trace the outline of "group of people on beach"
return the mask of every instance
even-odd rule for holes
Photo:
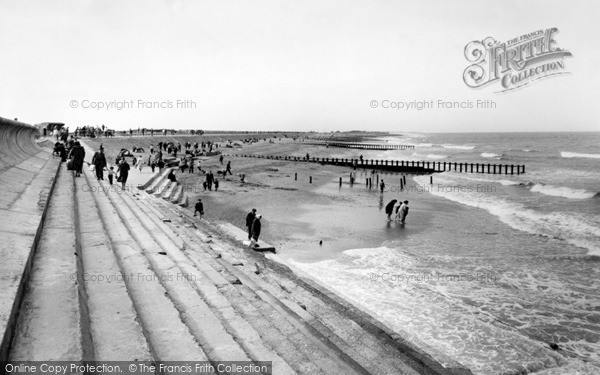
[[[246,215],[246,225],[248,233],[248,239],[250,242],[249,247],[258,247],[258,239],[260,235],[262,223],[261,222],[262,215],[257,212],[256,208],[254,208]]]
[[[385,212],[387,215],[387,220],[390,221],[392,220],[392,215],[394,215],[394,220],[400,221],[400,224],[405,224],[406,217],[409,209],[408,205],[409,201],[407,199],[403,202],[393,199],[387,204],[385,208]]]

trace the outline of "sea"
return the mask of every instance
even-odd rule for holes
[[[517,175],[449,172],[436,173],[431,180],[429,175],[406,175],[410,182],[401,190],[394,185],[387,186],[385,199],[411,199],[406,225],[388,224],[383,213],[375,220],[382,230],[403,232],[403,236],[384,236],[367,246],[342,249],[316,261],[288,258],[286,262],[366,311],[447,366],[458,363],[477,374],[536,374],[545,375],[600,374],[600,132],[564,132],[560,133],[499,133],[393,134],[368,141],[392,144],[413,144],[415,149],[383,151],[328,148],[332,157],[356,157],[359,152],[365,159],[406,160],[526,165],[525,173]],[[358,224],[354,230],[358,239],[362,228]]]

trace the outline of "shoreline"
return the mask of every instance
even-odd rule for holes
[[[307,270],[298,270],[294,263],[300,263],[312,273],[332,272],[327,262],[337,267],[347,262],[363,262],[373,252],[375,261],[382,246],[406,263],[376,265],[380,272],[395,271],[410,274],[466,272],[491,272],[510,285],[512,278],[518,277],[511,262],[516,255],[526,260],[537,256],[539,247],[552,240],[538,239],[508,226],[497,217],[484,210],[464,205],[427,192],[414,189],[399,194],[412,202],[406,226],[385,225],[386,219],[382,209],[389,200],[399,196],[398,192],[384,192],[382,201],[378,191],[365,189],[364,176],[357,168],[357,183],[351,188],[347,181],[351,168],[260,158],[225,157],[224,164],[231,159],[234,176],[218,177],[221,183],[219,191],[205,192],[200,185],[204,178],[198,171],[194,175],[175,173],[190,195],[190,206],[194,203],[194,196],[201,196],[205,205],[205,218],[209,223],[228,222],[243,230],[246,213],[255,206],[264,216],[262,238],[277,248],[279,260],[296,274],[307,275]],[[481,298],[475,306],[469,293],[462,293],[462,285],[443,284],[427,286],[433,294],[423,294],[427,307],[432,309],[444,333],[455,321],[461,325],[467,324],[471,306],[497,313],[501,320],[474,319],[478,331],[488,333],[500,346],[496,363],[501,369],[515,360],[531,366],[533,361],[522,357],[536,347],[537,359],[543,361],[553,358],[546,345],[552,338],[531,337],[530,332],[513,327],[509,312],[505,315],[494,301]],[[398,336],[421,344],[413,345],[430,353],[440,363],[449,358],[477,371],[483,359],[477,358],[476,365],[467,359],[469,355],[475,355],[474,348],[457,353],[452,340],[430,337],[431,332],[419,331],[418,326],[429,321],[417,322],[407,335],[402,327],[403,319],[397,321],[379,313],[376,305],[365,305],[358,295],[339,292],[339,282],[330,275],[320,280],[311,276],[309,280],[372,318]],[[243,147],[243,152],[267,155],[305,155],[307,148],[297,143],[260,143]],[[200,166],[206,170],[224,169],[214,156],[203,161]],[[515,244],[532,244],[536,247],[517,254],[510,253]],[[389,188],[399,174],[379,172]],[[312,148],[307,151],[314,156],[339,150]],[[496,290],[483,286],[483,291],[491,291],[498,298],[505,297],[503,288]],[[480,285],[466,285],[467,289],[479,295]],[[450,292],[448,301],[438,301],[435,292],[444,295]],[[411,175],[406,175],[408,187],[418,186]],[[240,183],[237,172],[246,173],[246,183]],[[341,175],[344,184],[339,189],[337,180]],[[374,287],[386,289],[388,285],[381,283]],[[463,264],[456,264],[455,259],[463,259]],[[535,318],[536,314],[529,314],[526,318]],[[306,179],[313,175],[313,184]],[[294,181],[294,173],[298,173],[298,180]],[[523,354],[514,351],[518,346]],[[502,319],[509,319],[506,327]],[[343,254],[352,249],[352,255]],[[433,348],[425,342],[438,346]]]

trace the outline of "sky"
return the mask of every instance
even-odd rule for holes
[[[369,130],[409,132],[600,131],[600,29],[598,1],[515,0],[493,1],[460,0],[456,1],[248,0],[147,0],[139,1],[105,0],[1,0],[0,5],[0,49],[4,55],[0,63],[0,116],[29,123],[62,122],[72,127],[104,124],[111,129],[160,128],[222,130],[279,130],[320,131]],[[564,74],[539,79],[519,89],[503,92],[498,82],[474,89],[464,83],[462,74],[471,63],[465,57],[465,45],[491,36],[502,43],[529,33],[555,27],[559,31],[553,35],[556,46],[573,53],[564,59]],[[408,102],[432,103],[428,109],[405,108]],[[447,108],[447,101],[472,108]],[[490,104],[491,108],[477,108],[477,100]]]

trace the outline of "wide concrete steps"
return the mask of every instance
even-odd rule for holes
[[[70,173],[63,168],[59,173],[54,192],[50,201],[39,244],[35,253],[31,275],[21,306],[15,334],[9,360],[80,360],[83,356],[82,335],[79,304],[79,295],[77,279],[77,256],[75,236],[75,221],[72,197]]]

